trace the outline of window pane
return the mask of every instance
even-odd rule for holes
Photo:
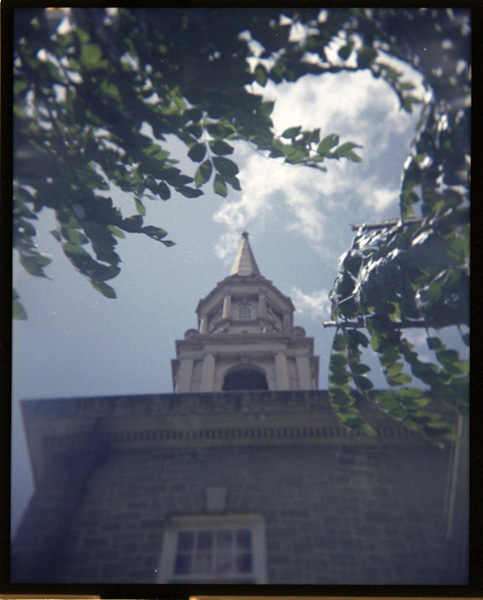
[[[245,553],[237,556],[237,571],[240,573],[248,573],[252,571],[252,558],[251,554]]]
[[[212,550],[213,546],[213,531],[199,531],[198,533],[197,546],[198,550],[207,551]]]
[[[191,556],[189,555],[179,554],[176,556],[174,574],[187,574],[191,572]]]
[[[233,558],[231,554],[224,554],[218,553],[216,556],[216,574],[224,574],[229,573],[234,571]]]
[[[178,536],[178,540],[177,551],[180,552],[184,552],[192,550],[193,546],[194,538],[194,532],[188,531],[179,532]]]
[[[193,569],[193,573],[198,574],[206,574],[212,572],[212,558],[211,554],[203,553],[198,553],[196,556]]]
[[[251,550],[251,530],[239,530],[236,532],[237,548],[241,550]]]
[[[225,551],[231,548],[233,536],[233,532],[228,530],[222,530],[217,532],[217,549]]]

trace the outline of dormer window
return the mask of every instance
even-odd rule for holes
[[[248,320],[252,318],[252,311],[251,307],[247,305],[244,305],[239,307],[238,315],[240,320]]]

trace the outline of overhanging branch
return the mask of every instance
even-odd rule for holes
[[[335,321],[323,321],[323,327],[326,328],[332,327],[353,328],[366,328],[365,322],[353,321],[345,321],[341,322]],[[406,329],[415,328],[428,328],[428,325],[426,321],[410,321],[412,322],[398,323],[393,323],[396,328]]]
[[[413,217],[411,218],[399,219],[395,219],[379,223],[363,224],[351,224],[351,228],[353,231],[357,231],[360,229],[367,230],[382,229],[391,228],[395,226],[401,226],[399,227],[409,226],[422,223],[424,220],[424,218],[418,217]]]

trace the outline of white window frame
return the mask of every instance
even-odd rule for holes
[[[266,583],[267,578],[266,569],[265,521],[262,515],[248,514],[230,514],[228,515],[205,515],[174,517],[168,522],[164,534],[161,559],[158,579],[159,583],[253,583]],[[237,573],[218,577],[211,574],[206,575],[178,575],[174,574],[177,545],[178,533],[182,531],[194,531],[207,530],[214,531],[232,529],[250,529],[252,539],[252,571],[248,573]]]

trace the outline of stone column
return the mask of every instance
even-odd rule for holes
[[[296,358],[298,376],[300,388],[302,390],[308,390],[312,389],[312,381],[310,367],[309,357],[305,355],[297,355]]]
[[[285,313],[283,316],[283,330],[285,331],[289,331],[291,328],[291,317],[289,313]]]
[[[213,353],[208,353],[204,358],[202,368],[202,372],[200,390],[202,392],[209,392],[214,391],[215,360]]]
[[[259,294],[259,301],[258,314],[259,318],[263,318],[266,317],[266,297],[264,293],[260,291]]]
[[[193,359],[185,358],[180,359],[180,366],[177,375],[177,379],[175,389],[175,393],[189,393],[191,390],[191,383],[193,368]]]
[[[275,355],[275,366],[276,380],[277,390],[286,390],[290,389],[289,376],[288,371],[287,358],[284,352],[277,352]]]
[[[231,314],[231,296],[232,295],[228,294],[224,297],[223,308],[223,318],[230,318]]]
[[[208,333],[208,320],[206,312],[202,312],[200,318],[200,333],[205,334],[203,333]]]

